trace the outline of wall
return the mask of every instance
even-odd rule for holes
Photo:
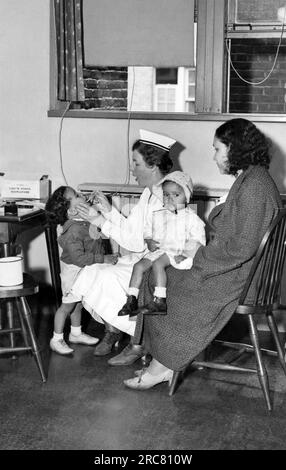
[[[104,109],[127,110],[127,67],[123,68],[106,67],[104,68],[86,67],[83,71],[85,94],[86,99],[82,107],[86,109],[94,108],[97,109]]]
[[[49,105],[49,0],[11,0],[2,4],[0,23],[0,100],[1,104],[0,125],[0,153],[1,169],[10,178],[34,179],[44,174],[49,174],[54,189],[64,182],[61,172],[59,141],[60,118],[47,118],[47,112]],[[127,144],[127,119],[64,119],[62,130],[62,153],[64,170],[69,184],[75,186],[79,183],[90,181],[112,183],[124,183],[126,178]],[[220,175],[213,161],[212,141],[214,132],[220,122],[210,121],[147,121],[130,119],[130,143],[137,139],[140,127],[160,132],[174,137],[185,147],[181,153],[180,162],[184,170],[190,173],[196,185],[218,188],[229,188],[232,182],[232,177]],[[274,140],[275,148],[275,156],[272,168],[272,172],[281,191],[286,192],[286,174],[285,123],[258,123],[259,127]],[[36,230],[32,239],[26,237],[27,257],[30,269],[39,271],[41,275],[46,276],[48,263],[43,233],[39,235]]]

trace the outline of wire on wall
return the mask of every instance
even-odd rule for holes
[[[126,176],[124,184],[129,184],[130,182],[130,174],[131,170],[130,161],[130,126],[132,110],[133,98],[134,94],[135,82],[135,68],[134,66],[132,67],[133,77],[132,89],[131,93],[130,104],[128,115],[127,124],[127,159]]]
[[[282,25],[281,33],[275,56],[272,67],[271,68],[268,74],[261,81],[257,82],[252,82],[247,80],[243,77],[242,77],[233,64],[232,60],[231,59],[231,53],[230,48],[228,42],[229,40],[226,41],[226,48],[228,53],[229,61],[230,64],[232,68],[238,77],[244,82],[251,85],[256,86],[263,84],[267,80],[269,79],[273,72],[275,68],[279,53],[283,36],[284,30],[284,25],[286,13],[286,8],[285,10]]]
[[[59,136],[59,145],[60,161],[61,173],[62,175],[66,185],[68,186],[68,183],[64,172],[63,165],[62,146],[62,133],[63,121],[66,114],[70,108],[72,102],[70,101],[69,101],[62,115],[60,123]]]

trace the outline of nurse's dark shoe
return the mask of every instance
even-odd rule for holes
[[[133,313],[137,314],[139,313],[146,314],[159,314],[163,315],[167,313],[167,309],[166,298],[158,297],[155,296],[151,302],[144,306],[139,308]]]
[[[139,359],[146,355],[145,354],[143,346],[139,345],[134,345],[130,342],[121,352],[121,353],[115,356],[108,360],[108,364],[112,366],[125,366],[130,365],[137,361]]]
[[[105,333],[103,338],[96,348],[95,347],[94,354],[96,356],[103,356],[107,355],[111,352],[113,348],[121,339],[123,335],[122,332],[116,332],[107,330]]]
[[[133,313],[138,309],[138,302],[137,298],[133,295],[128,295],[127,297],[127,301],[122,308],[118,313],[118,316],[123,316],[127,315],[132,316],[137,315]]]

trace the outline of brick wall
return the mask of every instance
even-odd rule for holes
[[[95,68],[87,67],[83,70],[85,93],[85,102],[81,105],[85,109],[98,109],[127,110],[127,67],[122,68],[116,67]]]
[[[230,78],[230,97],[229,112],[240,113],[286,113],[286,39],[283,38],[275,69],[269,78],[263,84],[256,86],[250,85],[240,80],[231,67]],[[264,79],[271,69],[276,52],[279,39],[275,38],[269,39],[262,38],[258,39],[238,39],[232,40],[231,54],[232,62],[242,77],[251,82],[258,82]]]

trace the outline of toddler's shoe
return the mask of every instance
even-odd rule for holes
[[[138,308],[138,310],[134,313],[149,314],[159,314],[164,315],[167,313],[167,309],[166,298],[157,297],[155,296],[152,301],[142,307]]]
[[[71,343],[75,343],[87,345],[94,345],[98,343],[99,341],[99,339],[91,336],[84,333],[80,333],[82,334],[76,336],[71,333],[69,335],[69,340]]]
[[[74,350],[68,346],[66,342],[63,339],[59,340],[54,340],[53,337],[50,341],[50,348],[55,352],[62,355],[67,355],[73,353]]]
[[[118,313],[118,316],[126,316],[124,315],[134,316],[134,312],[138,309],[138,302],[137,298],[133,295],[128,295],[127,297],[127,301],[122,308]]]

